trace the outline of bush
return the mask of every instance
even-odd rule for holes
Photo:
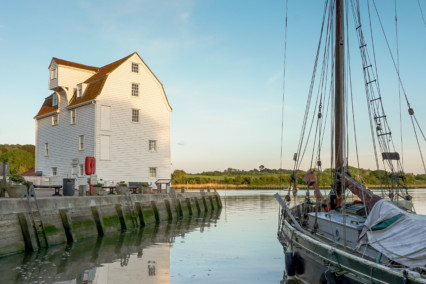
[[[25,180],[20,174],[12,173],[9,176],[9,181],[11,181],[15,183],[21,183],[25,182]]]

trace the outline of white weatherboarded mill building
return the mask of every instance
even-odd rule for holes
[[[89,176],[85,176],[85,160],[87,156],[96,158],[96,177],[99,182],[147,182],[153,185],[159,179],[171,179],[170,142],[170,116],[171,108],[161,83],[136,52],[128,56],[105,66],[99,68],[53,58],[49,66],[49,90],[54,91],[45,100],[41,108],[35,117],[36,127],[36,171],[46,177],[50,177],[50,183],[62,183],[62,178],[76,178],[76,185],[87,184]]]

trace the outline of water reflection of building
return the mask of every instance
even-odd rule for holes
[[[142,255],[134,254],[128,255],[127,261],[123,262],[123,259],[110,263],[104,264],[100,267],[95,267],[95,275],[92,276],[93,281],[88,280],[83,283],[91,283],[95,284],[112,283],[170,283],[170,243],[160,243],[144,249]]]
[[[158,226],[148,226],[141,229],[124,233],[113,233],[97,238],[89,238],[65,245],[52,246],[48,249],[32,253],[12,255],[0,258],[0,283],[39,283],[72,284],[82,283],[89,284],[98,283],[170,283],[170,257],[171,246],[176,236],[184,236],[194,230],[202,231],[204,227],[209,227],[212,223],[216,223],[221,211],[217,210],[212,214],[205,214],[197,218],[162,224]]]

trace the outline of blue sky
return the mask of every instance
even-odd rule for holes
[[[280,163],[281,106],[283,87],[283,60],[285,0],[275,1],[170,0],[150,1],[129,0],[117,1],[1,1],[0,8],[0,92],[2,109],[0,113],[0,144],[34,144],[34,117],[46,96],[50,95],[48,88],[48,67],[52,56],[92,66],[103,66],[137,51],[163,84],[173,110],[171,117],[171,142],[173,169],[183,169],[189,172],[200,172],[206,170],[223,170],[227,168],[250,169],[264,165],[269,168],[278,168]],[[286,78],[283,168],[293,168],[291,157],[295,152],[309,86],[322,16],[323,2],[315,0],[307,1],[289,1]],[[417,1],[398,1],[401,73],[409,97],[420,123],[426,121],[426,114],[421,113],[425,105],[426,29],[422,21]],[[384,52],[377,61],[384,66],[380,76],[384,93],[394,93],[397,86],[393,68]],[[387,31],[394,36],[394,1],[376,0]],[[407,171],[422,173],[421,161],[415,152],[416,144],[404,144]],[[371,138],[365,128],[360,127],[360,148],[366,149]],[[396,112],[397,96],[383,102]],[[367,159],[361,166],[374,169],[370,155],[364,154]],[[355,50],[351,59],[355,63],[359,53]],[[409,133],[408,119],[403,126]],[[387,75],[394,76],[388,81],[383,80]],[[395,134],[400,127],[396,119]],[[420,1],[425,12],[426,2]],[[361,92],[359,100],[366,101]],[[353,63],[353,69],[360,66]]]

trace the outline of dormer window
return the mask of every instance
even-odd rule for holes
[[[77,98],[82,97],[82,92],[83,94],[82,88],[80,85],[78,88],[78,92],[77,97],[79,97]]]
[[[57,107],[58,105],[58,98],[57,94],[53,94],[52,97],[52,107]]]
[[[132,63],[132,67],[131,71],[134,73],[139,73],[139,67],[138,69],[139,65],[140,64],[134,63]]]

